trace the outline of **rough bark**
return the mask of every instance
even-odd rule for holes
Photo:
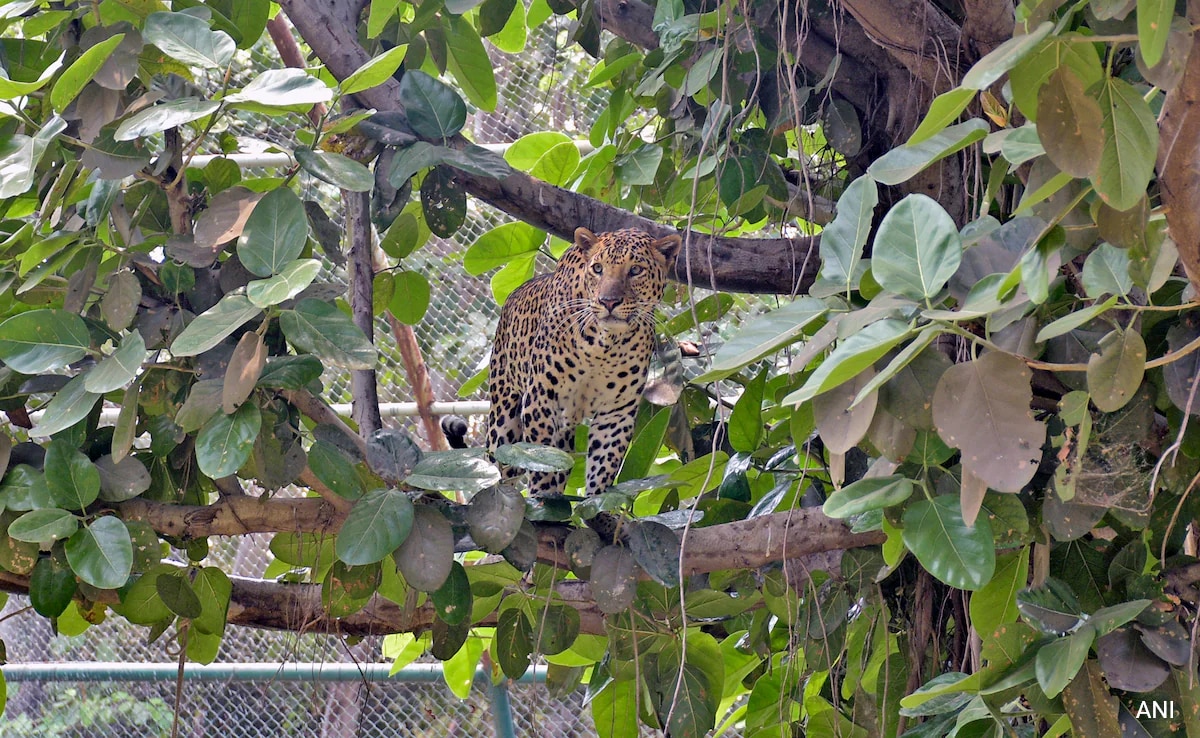
[[[1160,118],[1160,143],[1157,161],[1158,179],[1170,234],[1177,246],[1181,260],[1194,287],[1200,288],[1200,175],[1195,162],[1200,161],[1200,34],[1195,34],[1183,77],[1178,86],[1167,95]],[[1188,4],[1188,19],[1193,23],[1200,21],[1200,1],[1190,0]]]
[[[369,193],[342,191],[346,215],[346,229],[349,242],[349,297],[353,322],[373,344],[374,342],[374,299],[373,284],[375,275],[372,256],[373,242],[369,211]],[[359,435],[366,438],[382,427],[375,369],[351,371],[351,392],[353,400],[353,418],[358,427]]]

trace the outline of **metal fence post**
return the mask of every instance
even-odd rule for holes
[[[490,690],[495,731],[495,738],[515,738],[515,730],[510,699],[506,680],[499,683],[491,685]]]

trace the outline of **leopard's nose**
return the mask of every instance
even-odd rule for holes
[[[622,302],[622,298],[618,296],[600,296],[598,300],[602,306],[606,308],[607,312],[611,314],[618,305]]]

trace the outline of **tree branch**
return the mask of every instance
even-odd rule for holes
[[[686,247],[675,265],[675,279],[726,291],[785,294],[806,292],[818,271],[817,254],[818,237],[752,239],[719,237],[693,231],[685,234]],[[526,222],[568,240],[579,225],[598,231],[640,227],[652,233],[669,233],[667,227],[586,196],[558,188],[517,171],[500,180],[458,172],[458,181],[474,196]],[[334,23],[339,0],[284,0],[280,4],[299,33],[336,78],[343,79],[372,58],[359,43],[353,28]],[[394,111],[403,110],[399,102],[399,83],[391,78],[380,85],[357,95],[366,107]],[[453,143],[460,146],[468,143],[460,135]]]

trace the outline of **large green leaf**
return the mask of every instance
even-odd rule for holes
[[[68,510],[82,511],[99,497],[100,487],[100,476],[96,467],[86,455],[64,440],[57,439],[52,441],[47,448],[45,460],[45,478],[52,499],[57,506]]]
[[[764,432],[762,416],[762,403],[769,370],[765,369],[746,385],[741,395],[735,404],[728,421],[727,431],[730,443],[735,450],[745,453],[752,453],[757,451]]]
[[[862,273],[860,268],[863,249],[872,225],[872,217],[878,201],[878,189],[873,179],[867,175],[854,180],[846,189],[838,201],[836,218],[821,232],[820,249],[822,267],[818,277],[819,282],[828,284],[830,289],[845,294],[858,288]]]
[[[51,89],[50,100],[54,110],[61,112],[77,97],[84,87],[94,76],[124,38],[124,34],[116,34],[84,51],[71,65],[64,70]]]
[[[319,179],[347,191],[356,192],[370,192],[374,186],[374,176],[369,168],[358,162],[340,154],[303,148],[295,148],[293,153],[298,163],[308,172]]]
[[[66,510],[55,508],[46,508],[27,512],[12,522],[7,531],[9,536],[19,541],[50,545],[57,540],[68,538],[79,529],[78,517]]]
[[[196,121],[213,113],[219,106],[220,102],[193,97],[186,97],[151,106],[132,115],[123,121],[113,134],[115,141],[128,141]]]
[[[269,69],[261,73],[240,91],[223,98],[226,104],[244,108],[269,108],[304,109],[314,104],[329,102],[332,97],[332,91],[325,83],[310,75],[303,69],[288,68],[284,69]]]
[[[408,325],[416,325],[421,321],[430,305],[431,289],[428,279],[420,272],[412,270],[395,273],[392,299],[389,302],[388,308],[395,318]]]
[[[1103,201],[1114,209],[1123,211],[1135,207],[1144,195],[1154,170],[1158,147],[1158,131],[1154,115],[1148,104],[1133,86],[1121,79],[1110,78],[1101,86],[1099,99],[1104,140],[1099,162],[1092,181],[1097,192]]]
[[[223,70],[232,58],[236,45],[231,37],[224,32],[211,30],[208,23],[195,15],[179,12],[159,12],[148,15],[142,33],[146,43],[152,44],[167,55],[185,64],[202,68]]]
[[[413,506],[407,495],[395,489],[377,489],[366,493],[356,501],[338,534],[335,549],[339,559],[348,564],[361,565],[378,562],[398,548],[407,537],[412,527],[414,515]]]
[[[86,353],[91,341],[86,325],[79,316],[64,310],[34,310],[17,314],[0,323],[0,359],[12,370],[26,374],[38,374],[61,368],[82,358]]]
[[[1096,634],[1092,628],[1086,626],[1078,631],[1044,645],[1037,652],[1035,666],[1038,682],[1047,697],[1054,698],[1075,678],[1086,659]]]
[[[135,330],[123,337],[118,348],[87,373],[84,385],[89,392],[103,394],[123,387],[133,380],[148,354],[141,333]]]
[[[500,474],[494,465],[486,459],[469,450],[453,450],[425,454],[405,480],[406,484],[423,489],[438,491],[474,493],[499,482]]]
[[[308,234],[308,221],[303,204],[297,196],[287,187],[281,187],[273,190],[258,201],[248,219],[238,241],[237,252],[243,266],[253,274],[263,278],[277,274],[298,257],[305,247]]]
[[[921,194],[911,194],[898,203],[885,215],[880,225],[871,265],[872,273],[878,283],[886,289],[915,300],[927,300],[937,295],[959,266],[962,256],[961,238],[951,216],[933,199]]]
[[[81,421],[89,415],[97,402],[101,399],[101,395],[86,391],[85,384],[87,373],[75,377],[61,389],[44,409],[42,417],[29,432],[31,436],[50,436],[68,428]]]
[[[1012,69],[1054,31],[1054,24],[1046,21],[1028,33],[1014,36],[998,46],[977,62],[963,77],[962,87],[977,90],[983,90],[989,87],[1008,71]]]
[[[984,138],[990,130],[989,123],[980,119],[972,119],[963,123],[949,127],[919,143],[895,148],[872,163],[867,172],[877,181],[886,185],[897,185],[907,180],[933,163],[962,149],[971,144]]]
[[[121,520],[112,516],[103,516],[72,535],[65,544],[65,552],[71,568],[82,581],[100,589],[114,589],[123,585],[128,579],[133,564],[133,549],[128,530]]]
[[[795,341],[804,334],[804,330],[814,321],[824,316],[828,310],[823,301],[810,297],[802,297],[789,304],[748,321],[735,330],[734,336],[718,350],[713,359],[710,369],[696,378],[694,382],[711,382],[730,376],[742,368]]]
[[[546,233],[525,223],[517,221],[500,225],[481,235],[468,249],[464,258],[464,267],[469,274],[476,276],[495,268],[502,266],[518,255],[535,253],[545,241]]]
[[[1088,389],[1095,407],[1103,412],[1114,412],[1122,408],[1133,398],[1141,384],[1145,373],[1147,350],[1144,340],[1138,331],[1131,329],[1126,330],[1116,329],[1102,338],[1099,345],[1100,352],[1089,356],[1087,371]]]
[[[1087,177],[1094,174],[1103,148],[1102,114],[1098,100],[1086,91],[1083,80],[1068,64],[1062,64],[1049,78],[1038,95],[1039,120],[1037,126],[1038,137],[1048,156],[1058,169],[1076,177]]]
[[[1175,8],[1175,3],[1168,0],[1137,0],[1137,25],[1139,49],[1146,66],[1153,67],[1159,63],[1166,49]]]
[[[969,609],[972,624],[978,633],[991,635],[1000,625],[1017,621],[1019,613],[1017,606],[1016,593],[1025,587],[1028,577],[1029,548],[1025,546],[1018,551],[999,556],[994,574],[988,583],[972,594]]]
[[[912,495],[914,487],[910,480],[900,475],[861,479],[831,493],[821,509],[829,517],[844,519],[870,511],[887,507],[904,502]]]
[[[42,70],[36,79],[28,81],[19,81],[8,78],[6,74],[0,76],[0,100],[8,100],[27,95],[44,87],[55,75],[61,67],[65,56],[65,51]]]
[[[434,139],[444,139],[452,137],[462,129],[466,119],[466,105],[453,89],[438,80],[419,70],[409,70],[400,83],[400,101],[407,113],[409,122],[415,132],[422,137]]]
[[[214,306],[197,317],[176,337],[171,346],[171,353],[176,356],[193,356],[204,352],[215,346],[248,321],[261,314],[262,310],[254,304],[244,295],[231,293],[226,295]]]
[[[374,369],[376,358],[375,348],[352,321],[334,305],[311,298],[301,301],[291,310],[284,311],[280,317],[280,325],[289,342],[299,350],[315,355],[324,362],[347,369]]]
[[[391,77],[403,61],[408,48],[407,43],[392,48],[372,59],[342,80],[340,88],[344,94],[351,94],[363,91],[379,85]]]
[[[904,515],[903,541],[925,569],[942,582],[959,589],[978,590],[992,578],[995,566],[995,550],[991,526],[986,518],[979,518],[972,528],[963,523],[958,496],[948,495],[919,501],[909,506]]]
[[[482,110],[490,112],[495,110],[497,102],[497,90],[492,63],[474,26],[463,17],[450,15],[446,20],[445,29],[446,48],[448,53],[447,66],[472,104]]]
[[[1088,296],[1097,300],[1105,295],[1124,296],[1133,288],[1133,281],[1130,275],[1130,259],[1128,250],[1119,248],[1109,243],[1103,243],[1090,254],[1084,264],[1081,281]]]
[[[781,404],[799,404],[854,377],[911,334],[911,328],[908,322],[895,319],[885,319],[872,324],[845,339],[826,357],[801,388],[791,393],[781,400]]]
[[[252,403],[243,403],[233,414],[217,413],[200,430],[196,439],[196,458],[201,471],[211,478],[216,479],[234,474],[249,458],[261,427],[262,417],[259,408]]]
[[[318,259],[297,259],[285,266],[279,274],[268,278],[249,282],[246,287],[246,297],[255,307],[266,308],[281,303],[296,296],[309,286],[320,271],[321,263]]]

